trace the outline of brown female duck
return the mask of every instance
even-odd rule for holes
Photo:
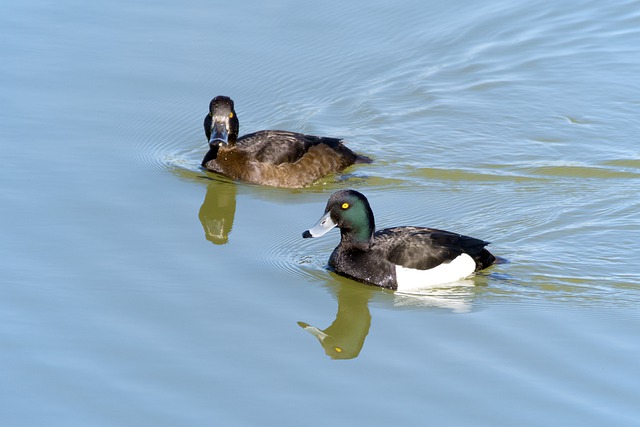
[[[281,130],[264,130],[238,137],[239,129],[239,122],[232,99],[225,96],[217,96],[210,102],[209,111],[204,121],[205,133],[210,147],[201,164],[204,168],[240,181],[270,186],[293,188],[305,187],[330,174],[340,172],[347,167],[356,163],[371,163],[370,159],[355,153],[343,145],[342,139],[315,136]]]

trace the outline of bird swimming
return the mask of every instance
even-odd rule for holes
[[[262,185],[291,188],[305,187],[331,174],[340,172],[354,164],[371,162],[370,158],[355,153],[345,146],[342,139],[316,136],[281,130],[265,130],[239,136],[239,121],[232,99],[226,96],[217,96],[211,100],[208,113],[204,120],[204,129],[209,146],[209,150],[204,157],[201,164],[203,168],[226,176],[236,180]]]
[[[375,223],[372,210],[366,197],[357,191],[348,189],[336,192],[329,198],[324,214],[315,226],[305,231],[302,236],[306,238],[322,236],[335,227],[339,227],[342,239],[329,258],[329,267],[338,274],[366,283],[395,290],[411,290],[435,286],[464,279],[496,263],[496,258],[485,247],[489,242],[460,234],[432,228],[409,226],[388,228],[375,231]]]

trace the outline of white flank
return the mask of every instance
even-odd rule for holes
[[[447,263],[443,263],[433,268],[426,270],[422,270],[407,268],[397,265],[396,268],[396,275],[399,291],[405,291],[431,287],[435,287],[442,284],[453,282],[463,279],[473,274],[476,266],[475,262],[471,256],[464,253]]]

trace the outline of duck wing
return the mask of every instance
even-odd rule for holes
[[[383,251],[387,260],[402,267],[423,270],[427,270],[454,259],[462,253],[468,254],[475,260],[479,269],[492,264],[496,259],[484,248],[489,242],[463,235],[442,230],[420,227],[397,227],[377,231],[374,236],[375,247]]]
[[[341,145],[342,140],[337,138],[320,137],[293,132],[276,130],[264,130],[242,136],[237,142],[237,146],[247,153],[248,158],[254,161],[276,165],[284,163],[293,163],[297,161],[313,146],[323,144],[335,149]]]

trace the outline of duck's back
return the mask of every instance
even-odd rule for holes
[[[273,130],[266,130],[245,135],[238,139],[235,145],[227,146],[220,146],[216,158],[205,165],[206,168],[238,180],[263,185],[292,188],[305,187],[330,174],[338,172],[355,163],[371,161],[367,158],[356,154],[342,144],[342,140],[337,138],[320,137],[285,131]]]
[[[442,230],[413,226],[383,229],[374,233],[372,245],[366,250],[344,248],[340,244],[330,256],[329,264],[336,272],[360,281],[371,283],[386,288],[395,289],[417,287],[430,284],[430,282],[441,283],[458,280],[493,264],[496,259],[485,247],[489,242],[478,239]],[[406,287],[407,277],[411,283]]]
[[[264,130],[244,135],[238,139],[237,144],[238,148],[246,151],[248,157],[254,161],[276,165],[284,163],[293,163],[297,161],[314,146],[321,144],[326,145],[333,150],[340,153],[349,159],[349,152],[353,157],[351,164],[356,162],[356,155],[352,152],[342,145],[342,140],[338,138],[322,137],[281,130]]]
[[[433,228],[405,226],[407,227],[395,227],[377,231],[374,235],[374,246],[384,254],[386,259],[395,264],[407,268],[425,270],[433,268],[441,264],[452,260],[464,253],[472,257],[476,263],[476,270],[486,268],[495,262],[495,257],[484,248],[489,242],[463,235]]]

